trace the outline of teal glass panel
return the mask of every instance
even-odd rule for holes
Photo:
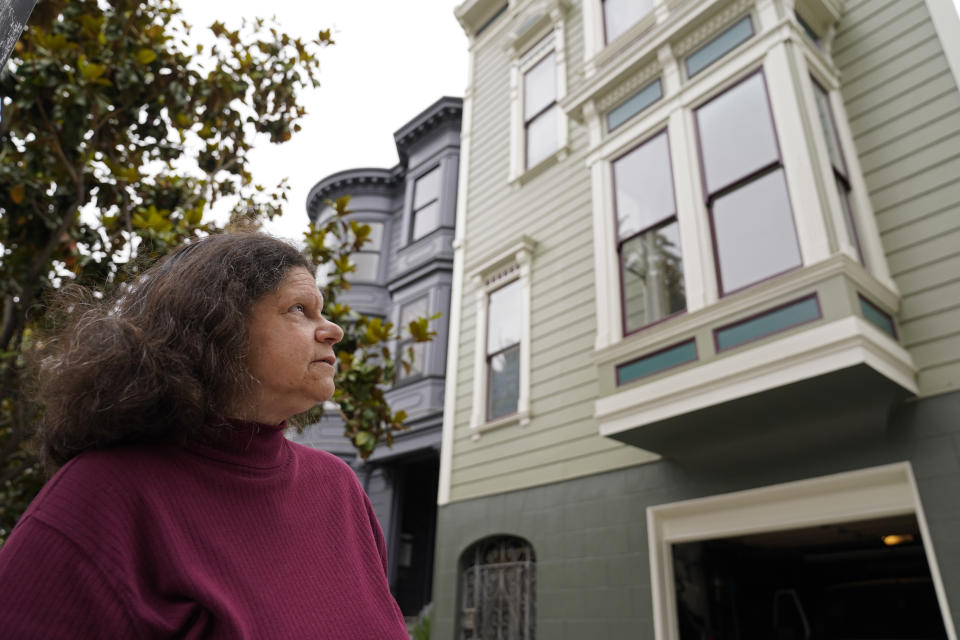
[[[625,364],[616,367],[617,385],[622,385],[676,366],[697,360],[695,341],[693,339],[648,356],[643,357]]]
[[[894,323],[891,316],[881,310],[875,305],[861,296],[859,296],[860,307],[864,318],[872,324],[892,337],[896,339],[896,333]]]
[[[688,77],[692,77],[736,47],[751,37],[754,33],[750,16],[746,16],[737,22],[689,56],[685,60]]]
[[[659,78],[643,88],[620,105],[607,113],[607,131],[612,131],[637,114],[644,110],[662,97],[662,86]]]
[[[718,352],[728,349],[819,319],[821,316],[816,296],[811,296],[746,320],[715,330],[715,339]]]

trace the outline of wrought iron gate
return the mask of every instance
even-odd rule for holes
[[[468,562],[462,574],[462,585],[461,640],[535,640],[535,563],[531,546],[526,541],[516,538],[499,538],[492,541],[478,543],[468,555]]]

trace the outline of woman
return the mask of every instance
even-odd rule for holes
[[[331,397],[334,389],[334,347],[343,331],[320,315],[323,303],[311,266],[292,246],[261,234],[211,236],[179,248],[146,272],[116,299],[74,311],[72,323],[45,347],[40,367],[40,399],[46,407],[39,438],[45,458],[61,467],[25,512],[0,553],[0,638],[279,638],[408,639],[403,618],[388,588],[384,539],[370,504],[349,467],[331,455],[289,442],[283,434],[287,418]]]

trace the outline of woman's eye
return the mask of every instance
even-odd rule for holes
[[[303,313],[305,312],[304,306],[301,304],[295,304],[289,309],[292,311]]]

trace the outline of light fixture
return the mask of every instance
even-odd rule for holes
[[[896,546],[901,544],[914,542],[914,534],[890,534],[882,537],[881,539],[884,545],[889,546]]]

